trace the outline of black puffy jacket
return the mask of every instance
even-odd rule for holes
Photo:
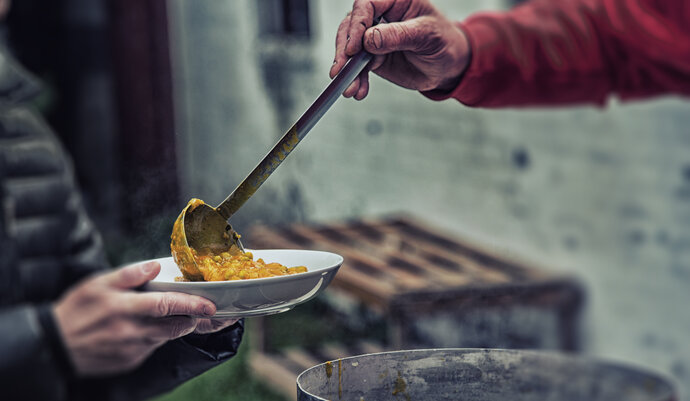
[[[62,147],[48,126],[25,102],[38,92],[37,82],[2,50],[0,56],[0,387],[0,398],[8,400],[133,400],[147,398],[168,390],[235,355],[243,333],[242,321],[216,334],[204,336],[192,335],[168,343],[157,350],[142,366],[130,373],[106,378],[85,380],[73,377],[65,369],[64,350],[58,338],[48,330],[39,315],[69,287],[89,274],[109,268],[104,258],[101,240],[86,214],[74,180],[71,164]]]

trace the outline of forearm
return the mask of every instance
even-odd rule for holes
[[[57,347],[62,346],[58,333],[53,344],[39,317],[39,308],[27,305],[8,308],[0,311],[0,383],[7,399],[52,401],[71,400],[142,400],[171,390],[182,383],[227,360],[235,355],[241,341],[244,327],[243,320],[220,332],[207,335],[192,335],[169,342],[161,347],[136,370],[127,373],[101,378],[77,378],[71,366],[65,366],[69,361],[61,359]]]
[[[565,2],[534,0],[507,12],[477,14],[464,21],[461,26],[470,41],[472,52],[471,62],[460,83],[451,93],[426,93],[430,98],[439,99],[452,97],[469,106],[492,107],[589,103],[603,104],[611,93],[626,99],[645,97],[667,93],[690,94],[690,23],[690,7],[683,6],[682,1],[659,2],[648,0],[576,0]]]
[[[65,372],[61,371],[41,326],[36,308],[32,306],[15,306],[0,311],[0,375],[3,391],[3,396],[7,399],[38,400],[65,400],[67,390]]]
[[[217,333],[206,335],[192,335],[169,342],[156,351],[143,365],[131,372],[115,376],[80,380],[70,389],[70,400],[98,400],[116,401],[125,400],[129,401],[147,399],[171,390],[186,381],[226,361],[235,355],[240,344],[244,328],[242,320],[232,326]]]

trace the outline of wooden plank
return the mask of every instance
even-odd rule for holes
[[[358,354],[365,354],[385,352],[385,348],[381,344],[368,340],[362,340],[357,343],[356,346],[359,350]]]
[[[297,400],[296,379],[300,372],[296,372],[283,363],[282,358],[276,355],[270,355],[257,352],[252,352],[248,358],[249,366],[253,374],[264,382],[270,387],[293,400]]]
[[[369,306],[381,312],[389,310],[390,300],[394,298],[396,291],[384,282],[379,282],[355,270],[349,269],[347,265],[343,265],[332,282],[331,286],[341,289],[351,294]]]
[[[368,254],[361,252],[356,248],[345,242],[339,242],[328,237],[317,231],[305,226],[296,225],[291,228],[301,235],[311,239],[316,243],[323,244],[329,249],[342,255],[346,260],[357,261],[363,264],[371,266],[377,270],[382,272],[381,279],[387,279],[389,275],[402,292],[407,289],[427,288],[432,284],[425,280],[423,275],[414,274],[408,271],[393,268],[386,263],[374,254]]]
[[[266,316],[256,316],[251,319],[251,323],[245,326],[246,327],[244,335],[249,338],[249,343],[253,352],[265,352],[267,343],[266,340]]]
[[[415,237],[398,226],[402,224],[407,228],[424,232],[430,231],[429,236],[437,237],[453,245],[453,249],[465,249],[467,246],[455,240],[416,224],[414,219],[397,218],[388,220],[376,219],[363,219],[356,225],[361,228],[366,226],[366,230],[381,233],[384,238],[383,242],[390,244],[381,248],[392,250],[407,257],[418,253],[418,263],[434,266],[439,258],[449,261],[456,266],[455,271],[460,274],[469,276],[461,279],[459,285],[463,285],[462,280],[467,282],[464,284],[489,283],[506,283],[512,281],[512,277],[503,270],[497,270],[492,266],[486,265],[470,258],[464,254],[452,251],[436,242],[430,241],[424,236]],[[443,268],[439,270],[450,270]]]
[[[292,347],[283,351],[283,355],[289,360],[290,360],[300,367],[303,371],[317,365],[318,365],[326,361],[321,361],[303,349],[298,347]]]
[[[305,238],[313,244],[318,244],[321,249],[337,252],[346,258],[346,265],[348,260],[371,266],[383,273],[388,273],[392,270],[391,277],[384,275],[378,283],[394,280],[399,292],[410,291],[441,287],[441,284],[449,284],[453,286],[460,286],[481,283],[505,283],[510,281],[510,277],[503,272],[490,270],[472,260],[433,244],[424,243],[425,249],[417,245],[415,251],[423,256],[436,255],[451,261],[463,267],[456,277],[452,272],[446,273],[443,268],[433,267],[433,262],[423,262],[423,257],[414,258],[407,254],[403,257],[394,255],[391,250],[395,247],[388,247],[387,256],[391,258],[396,257],[412,264],[424,264],[436,278],[422,275],[422,281],[419,275],[400,274],[398,269],[390,269],[386,261],[374,254],[366,255],[344,243],[338,243],[315,232],[313,227],[301,225],[291,226],[291,231],[295,232],[300,238]],[[252,238],[261,238],[264,247],[277,247],[292,248],[299,245],[289,240],[290,235],[278,235],[276,231],[260,226],[252,232]],[[403,232],[380,222],[367,222],[368,226],[389,238],[397,237],[399,241],[415,241]],[[342,234],[352,242],[354,234]],[[343,230],[353,231],[345,226],[340,225]],[[331,224],[323,227],[331,228],[336,226]],[[336,281],[340,281],[344,278],[336,276]]]
[[[433,257],[440,257],[460,265],[459,271],[463,273],[474,273],[474,281],[505,283],[516,280],[535,279],[542,279],[547,276],[542,269],[537,269],[515,260],[508,260],[477,244],[469,244],[409,216],[401,216],[387,219],[365,219],[344,223],[332,223],[316,226],[302,226],[305,230],[317,232],[321,236],[326,232],[341,237],[351,248],[355,242],[360,251],[364,249],[384,260],[392,255],[398,257],[413,258],[406,261],[419,266],[425,260],[434,266]],[[319,238],[310,235],[309,241],[318,242]],[[415,236],[410,232],[420,232],[421,236]],[[450,269],[439,267],[441,271]],[[413,255],[419,258],[415,260]]]
[[[418,251],[424,258],[433,259],[436,255],[457,263],[466,272],[470,279],[472,285],[477,284],[498,284],[507,283],[514,281],[513,277],[503,271],[495,270],[484,264],[482,264],[461,254],[452,253],[435,245],[427,244],[423,244]]]
[[[264,249],[271,248],[296,249],[308,249],[296,241],[292,241],[289,236],[280,235],[275,231],[263,226],[257,226],[252,229],[248,243],[244,245],[250,248],[260,248]]]
[[[445,269],[439,267],[434,263],[405,251],[404,247],[398,246],[383,246],[388,240],[392,238],[399,243],[402,237],[395,233],[382,231],[370,226],[373,231],[380,233],[381,242],[376,243],[365,237],[359,234],[355,228],[351,227],[344,228],[340,232],[350,243],[356,243],[356,248],[361,252],[367,252],[381,264],[390,268],[400,270],[405,270],[407,266],[418,271],[416,275],[420,276],[430,283],[424,287],[441,287],[462,285],[466,285],[471,282],[469,277],[459,271],[455,272]],[[403,266],[396,264],[400,262]]]
[[[339,270],[331,286],[340,288],[353,294],[371,307],[380,311],[387,310],[390,300],[397,291],[397,285],[389,279],[372,279],[372,276],[362,272],[352,266],[352,261],[357,261],[357,257],[347,257],[351,255],[342,255],[346,260]],[[279,235],[274,231],[265,228],[261,226],[258,226],[252,230],[252,241],[261,247],[294,248],[295,244],[288,240],[285,236]]]
[[[513,258],[510,260],[478,243],[471,243],[466,240],[461,240],[454,236],[443,233],[436,227],[432,227],[426,223],[413,217],[407,216],[400,216],[389,224],[403,224],[416,230],[426,233],[431,237],[435,237],[445,242],[454,244],[454,248],[468,257],[489,268],[510,273],[513,279],[541,279],[548,275],[545,269],[536,267],[533,263],[528,264]]]
[[[415,252],[419,253],[421,258],[429,260],[433,260],[433,256],[437,256],[446,259],[455,263],[468,275],[469,284],[486,283],[506,283],[512,281],[512,277],[503,271],[498,271],[493,269],[489,266],[481,264],[465,255],[450,251],[442,246],[435,243],[420,240],[416,242],[417,238],[408,233],[402,232],[393,227],[386,225],[379,225],[378,229],[390,235],[397,235],[415,244]]]
[[[319,348],[320,353],[331,360],[335,360],[345,358],[351,356],[351,354],[346,347],[341,344],[335,343],[328,343]]]

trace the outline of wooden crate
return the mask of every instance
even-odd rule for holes
[[[343,255],[345,261],[332,283],[320,298],[337,308],[344,303],[357,306],[349,308],[351,315],[344,321],[360,319],[356,311],[367,310],[386,323],[387,335],[383,342],[387,349],[454,347],[529,348],[572,350],[578,349],[578,321],[583,298],[582,288],[574,278],[551,273],[547,270],[513,260],[508,260],[485,248],[464,241],[416,219],[404,216],[396,216],[388,218],[360,220],[317,225],[301,224],[280,227],[256,226],[249,233],[246,246],[258,249],[283,248],[325,250]],[[264,346],[266,337],[271,335],[270,317],[253,321],[255,353],[265,362],[276,354]]]
[[[572,278],[550,273],[545,270],[503,258],[488,250],[446,234],[418,220],[407,217],[394,217],[385,219],[359,220],[341,223],[313,225],[298,224],[282,227],[258,226],[251,230],[248,243],[251,248],[285,248],[325,250],[341,254],[346,260],[328,290],[350,297],[385,316],[392,324],[389,344],[394,348],[425,345],[434,346],[439,344],[415,344],[413,322],[422,317],[435,316],[440,314],[457,316],[478,310],[491,310],[496,311],[519,307],[547,311],[555,315],[559,340],[552,348],[571,350],[577,349],[577,320],[583,297],[581,286]],[[532,348],[539,348],[536,342]]]

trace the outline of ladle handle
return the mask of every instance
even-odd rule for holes
[[[350,59],[345,66],[297,121],[245,179],[238,186],[216,209],[226,220],[231,216],[248,200],[307,134],[353,81],[364,69],[374,56],[363,50]]]

